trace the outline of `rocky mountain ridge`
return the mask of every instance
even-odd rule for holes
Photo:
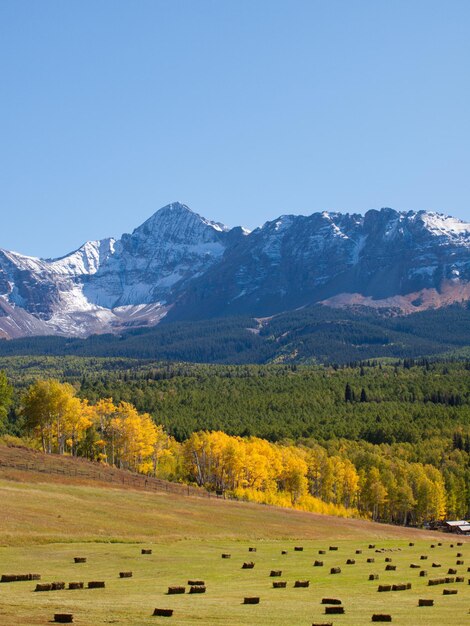
[[[395,307],[407,313],[470,299],[470,224],[441,214],[422,211],[397,212],[391,209],[371,210],[364,215],[322,212],[306,216],[284,215],[250,232],[240,227],[232,228],[207,220],[180,203],[173,203],[159,210],[132,233],[115,240],[90,241],[63,258],[43,260],[0,249],[0,335],[8,338],[44,334],[83,336],[157,324],[161,319],[190,320],[237,315],[266,316],[319,302],[335,306],[360,304],[375,307]]]

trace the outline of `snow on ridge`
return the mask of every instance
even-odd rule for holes
[[[463,235],[467,234],[470,235],[470,223],[464,221],[450,216],[435,212],[423,212],[420,216],[427,229],[435,235]]]

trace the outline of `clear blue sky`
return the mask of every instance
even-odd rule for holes
[[[0,247],[40,256],[60,256],[87,240],[130,232],[161,206],[178,199],[210,219],[253,227],[284,213],[308,213],[325,209],[363,212],[378,207],[439,210],[470,221],[470,2],[466,0],[39,0],[0,0]]]

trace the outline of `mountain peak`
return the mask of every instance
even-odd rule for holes
[[[181,230],[185,232],[205,230],[208,227],[220,233],[229,231],[229,228],[223,224],[218,222],[213,222],[203,217],[184,204],[179,202],[173,202],[163,207],[158,210],[140,226],[134,230],[134,234],[144,233],[146,235],[160,231],[174,234]]]

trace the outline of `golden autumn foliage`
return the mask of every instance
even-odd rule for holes
[[[239,499],[346,517],[361,516],[401,523],[420,523],[445,516],[447,496],[442,475],[436,467],[382,456],[364,455],[351,442],[339,441],[329,449],[314,442],[304,446],[287,443],[272,443],[260,438],[231,436],[221,431],[197,431],[181,444],[166,433],[162,425],[156,425],[150,413],[139,413],[132,404],[123,401],[116,405],[111,398],[100,399],[93,405],[76,397],[75,388],[53,379],[36,381],[23,396],[22,410],[27,429],[46,453],[78,455],[129,470],[176,481],[194,483],[207,489],[227,492]]]

